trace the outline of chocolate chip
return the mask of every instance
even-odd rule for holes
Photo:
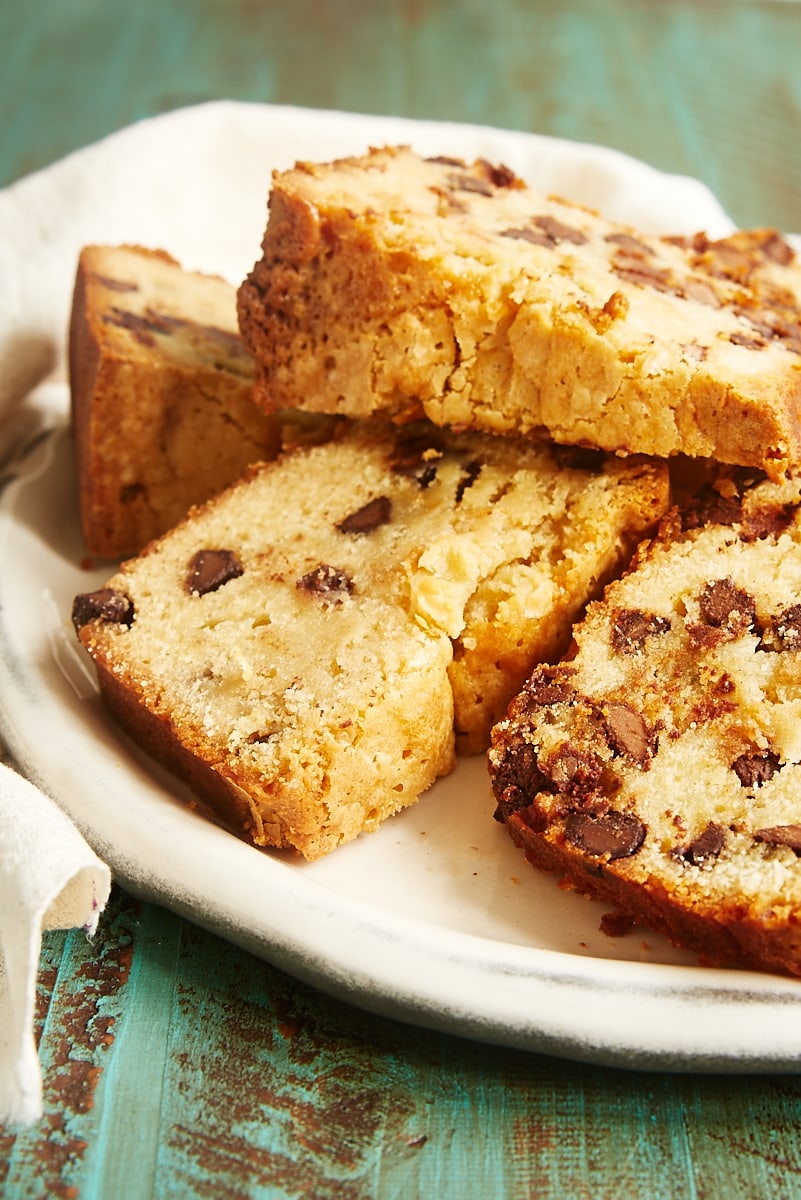
[[[186,584],[187,589],[191,595],[201,596],[215,591],[227,582],[244,574],[244,569],[235,552],[228,549],[201,549],[194,554],[190,561]]]
[[[326,564],[321,564],[299,579],[296,584],[297,589],[324,597],[330,597],[334,602],[339,602],[344,595],[353,593],[354,585],[352,578],[344,571]]]
[[[630,255],[634,257],[646,257],[652,255],[652,249],[644,242],[632,235],[625,232],[620,232],[606,235],[604,240],[608,243],[619,246],[623,249]]]
[[[769,340],[778,339],[785,339],[793,336],[793,332],[784,320],[781,315],[771,310],[734,306],[733,310],[736,315],[746,320],[759,336]]]
[[[112,306],[102,318],[103,323],[115,325],[126,329],[147,344],[153,344],[152,334],[168,336],[192,323],[186,318],[160,312],[148,307],[141,313],[136,313],[117,308]],[[198,326],[212,336],[230,342],[239,342],[237,335],[212,326]]]
[[[587,236],[580,230],[566,224],[549,214],[545,214],[532,217],[533,223],[543,231],[554,245],[564,241],[577,245],[587,243]]]
[[[790,265],[796,257],[793,249],[787,241],[777,232],[773,230],[768,230],[760,248],[768,259],[784,266]]]
[[[450,166],[455,167],[466,167],[465,161],[460,158],[441,155],[427,156],[425,161],[433,164]]]
[[[156,344],[154,334],[161,334],[165,332],[163,325],[152,317],[130,312],[111,306],[108,311],[101,319],[103,323],[125,329],[140,343],[151,347]]]
[[[340,532],[348,534],[361,534],[368,533],[389,522],[391,515],[391,500],[386,496],[379,496],[370,501],[338,523],[336,527]]]
[[[801,853],[801,825],[797,824],[784,825],[762,828],[754,832],[754,837],[756,841],[776,846],[786,846],[794,850],[797,854]]]
[[[635,815],[611,810],[604,815],[594,816],[588,813],[570,813],[565,826],[565,837],[575,847],[588,854],[613,860],[631,856],[639,850],[645,838],[646,830],[644,825]]]
[[[709,239],[702,233],[690,237],[686,235],[662,235],[661,240],[670,245],[678,246],[683,249],[695,249],[700,251],[709,245]],[[615,240],[614,235],[605,240]]]
[[[464,473],[457,485],[455,495],[455,500],[457,504],[461,502],[465,493],[472,485],[476,480],[480,474],[482,467],[481,463],[474,460],[465,465],[464,469]]]
[[[531,744],[521,741],[507,746],[501,760],[490,766],[493,789],[500,802],[501,820],[506,815],[530,804],[535,796],[542,790],[549,790],[549,782],[539,768],[536,750]]]
[[[605,775],[604,763],[594,754],[580,749],[568,741],[561,746],[545,761],[540,761],[540,768],[545,776],[550,780],[552,787],[556,792],[574,795],[588,794],[597,791]]]
[[[752,337],[745,334],[737,333],[732,333],[729,337],[730,343],[752,350],[760,350],[765,348],[767,344],[766,340],[760,337]]]
[[[692,865],[699,866],[705,862],[718,857],[725,844],[725,830],[719,825],[710,821],[702,832],[688,846],[677,849],[676,856]]]
[[[769,537],[776,538],[791,525],[798,510],[794,504],[781,506],[761,508],[747,515],[741,535],[741,540],[746,544]]]
[[[533,244],[549,248],[553,247],[555,243],[552,240],[544,231],[538,230],[528,227],[511,227],[500,231],[500,236],[516,240],[523,240]]]
[[[649,286],[658,291],[667,291],[672,290],[672,286],[669,273],[664,269],[658,268],[646,261],[640,255],[631,255],[622,250],[614,258],[611,264],[611,268],[618,277],[628,282],[641,286]]]
[[[703,232],[693,235],[692,239],[672,238],[666,239],[694,251],[699,258],[703,258],[705,267],[713,273],[741,282],[747,282],[753,269],[761,266],[761,257],[787,267],[796,258],[793,249],[775,230],[766,229],[761,231],[751,231],[742,235],[734,234],[717,241],[710,240]]]
[[[740,755],[731,765],[742,786],[747,787],[760,787],[771,779],[780,768],[780,758],[769,750],[761,753],[745,754]]]
[[[793,604],[786,609],[773,620],[772,628],[781,650],[797,650],[801,648],[801,604]]]
[[[97,619],[107,623],[128,626],[132,624],[135,614],[134,606],[130,598],[120,591],[109,588],[104,588],[76,596],[73,602],[71,615],[74,628],[78,630],[91,621]]]
[[[496,772],[496,777],[504,787],[510,784],[530,795],[537,791],[542,784],[544,777],[539,769],[536,750],[530,743],[518,742],[507,747],[502,764]]]
[[[136,283],[125,281],[98,273],[91,273],[91,277],[99,284],[106,289],[120,293],[127,293],[139,291],[139,287]]]
[[[489,197],[493,195],[493,191],[491,185],[485,180],[476,175],[467,173],[459,173],[453,172],[448,177],[448,182],[454,189],[471,193],[483,195]]]
[[[640,651],[648,638],[661,635],[669,631],[671,627],[670,619],[636,609],[626,609],[620,608],[613,611],[611,622],[610,642],[613,650],[617,653],[631,654]]]
[[[550,248],[557,247],[562,241],[577,245],[583,244],[588,240],[586,235],[580,230],[566,224],[549,214],[543,214],[532,217],[530,224],[522,227],[511,227],[501,231],[501,236],[519,240],[523,240]]]
[[[630,759],[639,766],[644,766],[650,759],[652,752],[652,740],[650,732],[642,715],[629,705],[622,702],[608,702],[603,708],[604,725],[608,742],[614,750]]]
[[[526,684],[521,695],[521,699],[525,698],[525,706],[529,711],[538,707],[545,707],[574,698],[575,693],[569,681],[568,672],[559,668],[539,667],[533,672]]]
[[[698,495],[683,511],[681,522],[683,530],[688,531],[705,527],[711,524],[730,526],[738,524],[742,519],[742,498],[738,495],[723,496],[712,486],[703,487]]]
[[[699,303],[715,308],[719,308],[721,304],[719,297],[710,284],[705,281],[692,278],[688,278],[679,290],[680,294]]]
[[[120,502],[123,504],[133,503],[146,493],[147,490],[142,481],[123,485],[120,490]]]
[[[496,188],[521,188],[525,185],[512,169],[503,164],[493,164],[481,158],[480,164],[486,173],[489,180]]]
[[[127,329],[135,339],[146,345],[151,346],[155,344],[154,335],[169,336],[188,327],[197,333],[202,333],[209,341],[217,343],[223,353],[247,359],[247,355],[238,333],[212,325],[204,324],[171,314],[157,311],[149,307],[142,313],[135,313],[112,306],[102,318],[103,323]]]
[[[417,482],[421,490],[426,490],[434,481],[437,475],[437,464],[429,461],[417,475]]]
[[[755,601],[748,592],[734,584],[730,577],[713,581],[705,585],[699,598],[699,607],[702,618],[707,625],[717,628],[727,627],[733,632],[743,632],[754,624],[756,617]]]

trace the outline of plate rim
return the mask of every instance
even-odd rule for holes
[[[422,922],[414,917],[380,908],[367,912],[356,898],[331,894],[324,885],[257,851],[183,806],[178,798],[158,808],[157,836],[184,832],[192,821],[194,854],[215,848],[217,838],[225,838],[224,859],[245,887],[257,870],[265,901],[292,909],[299,924],[287,933],[277,918],[248,923],[246,905],[198,889],[197,873],[183,867],[167,878],[162,859],[155,863],[116,844],[108,805],[118,798],[113,765],[125,780],[133,763],[160,786],[171,779],[108,723],[94,751],[100,753],[94,790],[106,790],[100,818],[78,798],[81,756],[65,767],[37,749],[32,731],[38,720],[59,711],[60,699],[47,685],[47,675],[62,669],[46,660],[44,667],[27,667],[13,641],[7,577],[0,571],[0,732],[21,770],[70,816],[122,886],[143,899],[158,903],[325,992],[376,1014],[470,1039],[607,1066],[697,1072],[796,1072],[801,1061],[801,1030],[792,1038],[800,994],[797,981],[766,974],[681,965],[598,958],[497,940]],[[58,424],[34,449],[33,459],[0,494],[0,554],[25,533],[15,516],[15,504],[47,469],[68,427]],[[506,990],[505,1002],[491,1011],[470,999],[485,995],[488,982]],[[747,1033],[755,1022],[772,1033],[749,1045]],[[25,701],[26,711],[10,717],[10,699]],[[82,717],[68,711],[65,717],[68,732]],[[643,1005],[647,1011],[649,1036],[643,1038]],[[100,700],[93,698],[97,718],[103,720]],[[685,1017],[676,1036],[676,1013]]]
[[[372,914],[356,913],[357,901],[339,896],[333,913],[324,888],[310,879],[306,885],[307,919],[316,918],[322,931],[334,917],[347,918],[360,933],[359,953],[335,955],[324,950],[319,930],[302,946],[269,923],[249,929],[234,905],[211,905],[191,882],[159,879],[113,847],[113,840],[69,794],[63,773],[35,746],[27,721],[43,698],[57,707],[56,698],[47,695],[46,677],[26,669],[14,649],[5,573],[0,571],[0,733],[20,769],[70,815],[99,854],[106,857],[117,881],[134,893],[169,908],[329,993],[375,1013],[459,1036],[603,1065],[701,1072],[797,1072],[801,1066],[801,1032],[788,1038],[788,1013],[801,998],[797,982],[776,976],[679,965],[607,960],[489,939],[426,925],[404,914],[384,915],[378,925]],[[414,132],[458,129],[467,140],[477,129],[483,138],[552,143],[577,154],[590,153],[612,170],[636,163],[617,151],[523,133],[478,127],[224,101],[205,104],[142,122],[136,131],[124,130],[11,187],[21,196],[27,187],[56,187],[62,171],[76,172],[84,156],[95,156],[173,121],[201,123],[211,112],[233,121],[240,115],[268,122],[288,114],[301,123],[352,121],[370,137],[378,126]],[[17,497],[47,466],[47,457],[64,425],[56,419],[46,439],[25,458],[0,496],[0,553],[17,531],[13,510]],[[679,1011],[688,1017],[678,1039],[654,1028],[650,1037],[641,1037],[642,1021],[625,1025],[635,1008],[647,1002],[655,1019]],[[503,1015],[470,1002],[470,985],[485,984],[489,978],[508,989]],[[371,967],[366,958],[391,936],[396,954]],[[772,1025],[768,1036],[742,1038],[756,1018]],[[736,1045],[722,1036],[733,1020],[741,1038]],[[26,702],[25,719],[12,714],[10,700]],[[595,1008],[592,1023],[582,1008],[591,993]],[[269,871],[272,894],[282,890],[276,871]],[[168,814],[179,822],[189,816],[176,806]],[[657,178],[668,178],[645,164],[635,165]],[[567,1017],[556,1021],[552,1000]],[[442,968],[449,968],[453,977],[443,981]],[[402,973],[412,967],[419,982]],[[211,836],[211,825],[200,838],[205,843]]]

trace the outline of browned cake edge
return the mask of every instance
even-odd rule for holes
[[[183,515],[191,504],[199,503],[232,482],[249,461],[275,456],[280,440],[277,419],[260,411],[252,400],[252,379],[200,360],[193,366],[171,362],[155,351],[150,362],[131,357],[104,336],[106,313],[100,287],[111,289],[117,281],[113,277],[92,283],[104,255],[124,254],[174,270],[189,289],[207,279],[224,284],[220,278],[187,271],[167,251],[135,245],[103,246],[83,246],[76,268],[68,332],[68,363],[73,440],[78,484],[79,511],[85,547],[88,553],[117,560],[134,554]],[[187,460],[197,462],[188,445],[189,434],[199,442],[220,436],[219,468],[212,470],[207,462],[193,471],[169,459],[167,441],[172,440],[171,450],[187,442]],[[126,435],[136,420],[136,395],[147,398],[148,429],[137,428],[132,439]],[[158,474],[166,472],[172,481],[166,494],[159,492]],[[235,289],[231,286],[232,324],[235,318]],[[242,361],[249,361],[243,346]]]
[[[296,194],[291,172],[274,180],[262,257],[238,289],[239,327],[258,364],[254,398],[267,410],[297,403],[321,411],[404,421],[424,416],[438,424],[453,424],[448,381],[459,357],[448,312],[452,299],[448,282],[406,253],[399,268],[371,242],[370,228],[373,214],[349,213],[340,193],[335,191],[330,212],[322,212],[299,190]],[[567,428],[532,424],[530,416],[503,411],[485,399],[459,416],[462,424],[592,445],[609,452],[650,454],[665,457],[681,453],[766,469],[776,476],[801,457],[801,362],[798,371],[769,388],[756,373],[744,391],[703,368],[692,371],[680,389],[685,395],[675,412],[677,431],[651,434],[647,427],[617,420],[614,429],[582,427],[573,437]],[[317,270],[336,272],[336,293],[341,299],[347,333],[338,383],[325,366],[325,348],[309,324]],[[401,356],[381,380],[371,356],[376,341],[391,340],[393,328],[407,311],[420,318],[419,336],[426,345],[422,356]],[[492,350],[505,373],[513,372],[516,389],[525,387],[519,347],[504,346],[500,333]],[[619,393],[636,413],[647,401],[650,381],[625,377]],[[558,331],[567,353],[583,333],[572,318]],[[370,166],[370,155],[361,160],[344,160],[349,167],[361,161]],[[350,371],[350,385],[344,390],[340,378]],[[347,257],[339,252],[347,244]]]
[[[801,918],[794,925],[783,922],[772,925],[751,915],[735,900],[719,909],[716,916],[695,913],[679,904],[661,881],[651,880],[647,884],[624,878],[606,870],[602,863],[580,860],[549,836],[533,832],[521,812],[507,816],[504,822],[512,840],[533,867],[557,876],[563,884],[591,898],[608,904],[631,917],[636,925],[653,930],[675,945],[696,952],[702,965],[778,972],[784,974],[801,975]]]

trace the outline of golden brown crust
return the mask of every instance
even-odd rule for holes
[[[630,916],[641,928],[654,930],[675,945],[697,953],[701,962],[708,966],[754,969],[801,975],[801,917],[793,913],[786,923],[774,924],[751,914],[746,906],[734,898],[711,913],[697,912],[680,902],[673,891],[656,877],[646,880],[626,879],[599,866],[591,868],[586,861],[579,861],[569,849],[548,837],[533,834],[519,813],[508,818],[507,827],[512,839],[533,867],[558,876],[562,885],[601,901]]]
[[[168,714],[156,714],[127,682],[123,682],[115,672],[96,659],[98,683],[104,704],[110,714],[129,735],[139,749],[144,750],[186,784],[196,796],[204,798],[208,806],[225,827],[232,830],[249,831],[253,828],[253,815],[245,794],[234,788],[198,753],[186,747],[173,729]],[[280,836],[275,840],[278,846],[282,845]]]
[[[327,166],[308,164],[275,176],[261,258],[238,291],[239,322],[245,340],[257,361],[256,399],[267,409],[292,404],[361,417],[376,415],[401,421],[424,415],[438,424],[532,435],[624,453],[683,454],[763,467],[776,474],[801,455],[801,317],[801,269],[788,245],[772,231],[756,231],[725,243],[658,239],[606,222],[598,215],[555,198],[537,196],[489,165],[424,160],[402,148],[389,148]]]
[[[113,558],[131,555],[182,517],[189,507],[233,482],[250,461],[272,457],[278,449],[277,421],[258,410],[251,399],[253,366],[237,335],[234,289],[220,278],[182,270],[176,260],[165,251],[138,246],[84,247],[76,271],[69,334],[69,367],[80,508],[85,545],[90,553]]]

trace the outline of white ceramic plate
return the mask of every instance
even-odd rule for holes
[[[170,907],[299,976],[368,1009],[462,1035],[596,1062],[684,1070],[795,1071],[801,1061],[801,984],[766,975],[708,970],[643,930],[612,939],[598,929],[604,907],[559,889],[555,881],[533,872],[492,817],[493,806],[483,758],[465,762],[417,805],[315,865],[256,851],[187,809],[179,787],[114,730],[99,705],[93,678],[68,621],[72,597],[106,579],[110,566],[86,567],[78,526],[65,384],[59,374],[75,255],[82,242],[124,240],[166,247],[188,264],[240,277],[258,251],[270,171],[298,157],[327,157],[381,142],[406,141],[427,153],[481,154],[508,163],[534,183],[664,230],[726,229],[726,216],[700,184],[660,175],[613,152],[498,131],[233,104],[214,104],[136,126],[0,194],[0,231],[12,276],[0,274],[3,430],[27,445],[9,464],[0,509],[0,709],[3,735],[21,767],[65,809],[126,888]],[[41,214],[62,212],[57,229],[43,234]],[[49,381],[33,386],[37,376],[54,370]]]

